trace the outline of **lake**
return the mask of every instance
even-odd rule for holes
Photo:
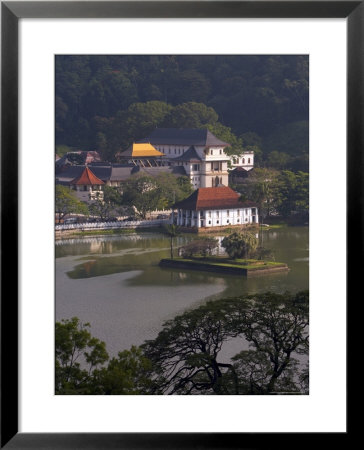
[[[264,229],[262,235],[264,246],[273,249],[276,261],[286,262],[291,270],[287,273],[279,273],[250,278],[234,275],[227,275],[162,268],[158,267],[159,259],[170,256],[170,238],[158,233],[145,233],[105,237],[89,237],[56,241],[56,303],[55,308],[57,321],[77,316],[81,321],[91,323],[91,334],[106,342],[108,352],[112,357],[119,351],[141,344],[147,339],[155,338],[165,321],[201,304],[207,300],[268,291],[279,293],[286,291],[295,292],[309,288],[309,227],[288,227],[274,230]],[[183,235],[175,239],[175,248],[185,244],[197,235]],[[225,351],[225,356],[233,355],[236,351],[232,343]]]

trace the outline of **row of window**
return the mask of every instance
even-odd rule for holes
[[[229,218],[228,220],[227,218],[226,224],[230,224]],[[236,222],[239,223],[241,223],[239,217]],[[212,224],[211,220],[209,220],[208,223],[210,225]],[[216,220],[216,224],[218,225],[219,224],[219,220]],[[248,218],[245,218],[245,222],[248,222]]]
[[[205,149],[205,153],[208,155],[223,155],[223,150],[221,149],[217,150],[209,149],[206,151]]]
[[[91,188],[91,190],[101,190],[103,189],[101,185],[92,185]],[[80,190],[84,191],[88,191],[90,188],[90,186],[88,185],[84,185]],[[73,186],[73,190],[76,190],[77,192],[77,186],[75,186],[77,185]]]
[[[211,218],[212,216],[212,211],[206,211],[207,217]],[[237,210],[237,216],[238,216],[242,215],[243,211],[244,210]],[[256,213],[255,208],[251,208],[253,209],[251,210],[253,215]],[[230,214],[230,210],[227,210],[226,213],[226,214],[229,218]],[[219,217],[219,212],[215,212],[216,217]]]
[[[233,164],[239,164],[239,158],[233,158]],[[248,158],[247,160],[247,164],[251,164],[251,158]],[[245,158],[242,158],[242,164],[245,164]]]

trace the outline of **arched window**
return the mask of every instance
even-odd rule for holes
[[[242,164],[245,164],[245,158],[242,159]]]

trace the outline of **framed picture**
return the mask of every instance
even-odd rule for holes
[[[315,439],[326,439],[326,433],[338,434],[334,439],[346,439],[346,350],[344,317],[348,295],[356,290],[359,268],[350,257],[362,242],[362,164],[363,26],[364,7],[362,2],[331,1],[253,2],[236,1],[38,2],[10,2],[2,2],[2,200],[2,204],[1,445],[5,448],[146,448],[241,448],[242,438],[244,448],[268,446],[268,441],[289,444],[299,434],[303,444],[315,434]],[[50,159],[42,150],[54,144],[54,107],[57,113],[69,105],[55,101],[59,91],[54,89],[54,76],[61,77],[56,65],[66,67],[67,55],[95,55],[91,64],[101,64],[103,55],[110,54],[109,62],[121,55],[195,55],[208,65],[208,55],[215,55],[215,64],[219,64],[219,55],[230,55],[232,60],[245,52],[236,43],[241,29],[242,41],[251,37],[250,56],[278,54],[280,41],[286,40],[282,54],[310,64],[310,180],[316,180],[310,188],[310,285],[318,294],[310,298],[313,344],[313,377],[337,353],[340,367],[327,385],[339,386],[334,396],[336,407],[327,389],[323,395],[316,391],[324,382],[313,382],[308,395],[273,395],[245,396],[205,395],[202,406],[199,396],[107,396],[79,395],[77,391],[61,391],[63,395],[48,399],[54,375],[49,365],[54,353],[54,323],[48,323],[49,312],[54,310],[55,275],[48,263],[54,256],[54,214],[50,214],[53,192],[49,182],[55,174],[46,175]],[[187,217],[182,207],[172,219],[177,226],[208,227],[209,218],[215,226],[222,217],[208,211]],[[193,188],[226,189],[221,166],[210,166],[215,175],[201,182],[198,163],[192,159]],[[320,414],[333,408],[334,414],[315,426],[313,418],[304,419],[318,403],[327,402]],[[226,413],[221,426],[209,412],[214,408],[221,412],[229,408],[235,401],[234,414]],[[58,179],[61,185],[68,178],[77,193],[82,194],[75,180],[83,179],[81,172],[71,179],[62,172]],[[334,114],[325,116],[325,110],[311,106],[318,96]],[[325,296],[331,298],[330,309],[331,321],[326,322],[326,305],[317,305]],[[285,424],[276,417],[267,426],[268,415],[279,406]],[[225,95],[242,81],[231,79],[225,86]],[[95,422],[89,413],[96,404],[97,411],[105,411]],[[162,48],[152,37],[155,29],[159,39],[172,44]],[[177,298],[179,284],[176,280],[167,285]],[[135,33],[136,37],[124,45],[125,50],[119,52],[121,36],[125,41]],[[279,23],[282,35],[270,48],[267,41],[274,41]],[[234,212],[228,211],[224,221],[239,220]],[[320,20],[328,23],[322,29],[326,34],[326,41],[320,37]],[[285,78],[286,87],[298,92],[299,87]],[[92,189],[105,182],[93,175]],[[346,278],[343,274],[347,247],[349,251]],[[247,220],[255,221],[255,211],[250,207]],[[140,167],[158,163],[137,159]],[[225,61],[220,73],[237,63]],[[291,34],[299,34],[299,40],[290,46]],[[288,409],[297,414],[295,424],[288,416]],[[319,349],[329,346],[320,363]],[[328,268],[334,255],[341,263]],[[332,175],[336,168],[341,172],[340,182]],[[238,411],[245,406],[257,417]],[[97,427],[97,420],[109,421],[109,425]],[[95,270],[85,262],[79,270]],[[181,79],[180,99],[186,90]],[[43,115],[43,98],[49,99]],[[321,226],[328,231],[324,238],[320,232]],[[299,396],[300,414],[296,413],[297,400]],[[157,220],[166,220],[160,210]],[[197,82],[201,94],[205,84]],[[324,70],[327,56],[327,65],[334,73]],[[118,26],[125,29],[120,35],[116,31]],[[146,134],[147,143],[155,145]],[[70,125],[64,134],[73,132]],[[100,314],[101,310],[93,306],[95,313]],[[152,151],[172,151],[159,148]],[[326,186],[320,186],[321,176]],[[186,389],[176,393],[191,393]],[[158,88],[150,83],[148,89]],[[337,340],[332,337],[336,328]]]

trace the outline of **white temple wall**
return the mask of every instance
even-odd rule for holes
[[[257,208],[251,208],[237,208],[222,210],[193,211],[189,210],[179,210],[175,213],[177,220],[177,225],[189,227],[213,227],[239,225],[259,223],[259,220]]]

